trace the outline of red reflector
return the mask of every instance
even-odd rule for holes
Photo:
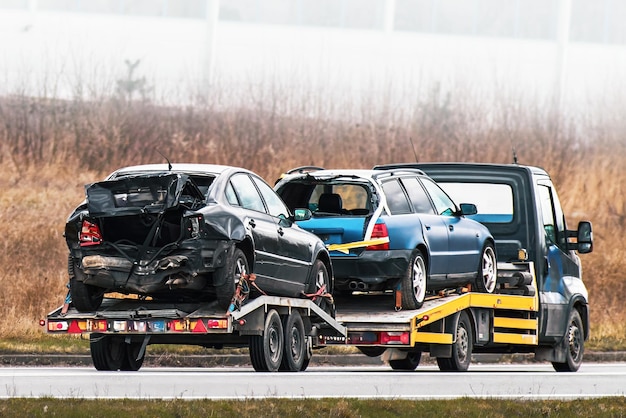
[[[427,321],[429,320],[429,316],[428,315],[424,315],[422,318],[422,321]]]
[[[203,332],[207,332],[207,329],[204,324],[202,320],[198,320],[192,330],[192,332],[203,333]]]
[[[371,239],[384,238],[389,238],[388,232],[388,228],[387,230],[386,224],[382,223],[375,224],[371,235]],[[389,250],[389,242],[385,243],[366,247],[366,250]]]
[[[409,332],[382,332],[380,336],[381,344],[404,345],[409,345]]]
[[[80,328],[77,320],[73,320],[70,324],[70,325],[67,331],[69,332],[67,333],[82,333],[82,331]]]
[[[80,246],[86,246],[99,245],[102,241],[102,236],[98,225],[87,220],[83,220],[83,221],[79,237]]]

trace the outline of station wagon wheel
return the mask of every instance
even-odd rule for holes
[[[567,333],[566,332],[564,343],[566,351],[566,361],[562,363],[553,362],[552,365],[556,372],[576,372],[579,368],[582,362],[584,350],[584,330],[579,312],[575,309],[571,310],[569,319]]]
[[[406,309],[419,309],[424,303],[426,293],[427,277],[427,270],[423,255],[420,250],[415,250],[412,256],[406,273],[402,280],[401,287],[402,303],[402,307]]]
[[[450,358],[437,357],[437,363],[441,371],[467,371],[471,362],[471,357],[473,349],[473,337],[471,323],[468,315],[465,311],[461,311],[458,315],[455,328],[455,340],[452,345],[452,354]]]
[[[328,271],[325,264],[318,258],[313,265],[310,275],[309,288],[309,293],[314,294],[319,293],[323,287],[326,294],[332,294],[333,289],[332,288]],[[335,316],[335,307],[333,299],[331,298],[320,296],[316,296],[314,302],[325,312],[334,318]]]
[[[240,248],[235,248],[231,257],[227,260],[226,265],[215,272],[215,278],[214,282],[218,283],[215,287],[218,303],[220,307],[226,310],[228,309],[232,300],[235,290],[236,285],[242,276],[249,273],[249,264],[244,252]]]
[[[268,371],[273,372],[278,371],[283,359],[284,333],[280,316],[276,310],[272,309],[268,313],[265,320],[263,335],[258,336],[254,335],[250,336],[249,347],[251,362],[256,372]]]
[[[295,372],[302,370],[303,364],[306,357],[306,338],[303,321],[299,312],[294,309],[291,313],[283,317],[284,339],[284,347],[283,358],[279,370]]]
[[[475,283],[476,285],[477,291],[484,293],[493,293],[496,287],[497,279],[497,262],[494,247],[492,243],[486,243],[482,252],[478,269],[477,278]]]

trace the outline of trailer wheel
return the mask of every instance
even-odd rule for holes
[[[76,266],[75,262],[70,254],[68,261],[68,270],[70,285],[70,292],[72,304],[79,312],[88,312],[97,310],[100,306],[103,300],[104,293],[104,289],[94,286],[86,284],[82,280],[85,276],[82,270]],[[78,275],[81,280],[80,281],[77,277]]]
[[[250,341],[249,348],[251,361],[255,371],[269,371],[273,372],[278,371],[282,362],[284,341],[284,333],[282,323],[279,315],[277,311],[273,309],[268,312],[265,322],[263,335],[257,336],[256,335],[250,336]]]
[[[100,371],[113,371],[120,370],[125,360],[127,353],[126,345],[122,337],[116,337],[100,334],[90,334],[90,350],[93,363],[96,369]]]
[[[250,272],[248,261],[243,251],[239,248],[235,248],[233,253],[226,263],[226,265],[215,272],[215,282],[220,284],[215,286],[216,294],[219,306],[225,310],[229,309],[235,290],[236,285],[242,276]]]
[[[120,370],[127,371],[138,371],[143,364],[145,357],[145,352],[141,353],[142,343],[133,342],[129,344],[125,344],[126,348],[126,354],[124,357]],[[140,352],[142,356],[139,356]]]
[[[420,362],[421,358],[421,351],[409,351],[406,358],[399,360],[390,360],[389,364],[393,370],[404,371],[411,371],[415,370],[418,366]]]
[[[496,287],[497,281],[497,262],[494,247],[492,243],[486,243],[482,251],[480,261],[478,268],[477,277],[475,282],[477,291],[484,293],[493,293]]]
[[[284,348],[283,357],[279,370],[286,371],[294,372],[301,371],[306,357],[306,338],[303,321],[299,312],[294,310],[288,315],[283,318],[284,340]]]
[[[406,309],[417,309],[421,308],[425,300],[427,280],[427,270],[423,255],[420,250],[415,250],[410,261],[408,270],[402,280],[401,286],[402,288],[402,307]]]
[[[330,278],[326,267],[322,260],[317,259],[313,265],[311,272],[309,284],[310,293],[314,294],[320,291],[325,285],[325,292],[328,294],[332,294],[333,290],[331,284]],[[333,318],[335,317],[335,306],[332,298],[317,296],[314,301],[321,309]]]
[[[575,308],[570,313],[568,330],[565,336],[566,362],[562,363],[553,362],[552,364],[554,369],[558,372],[576,372],[579,368],[582,362],[584,350],[584,331],[581,318],[579,313]]]
[[[437,357],[437,363],[441,371],[467,371],[470,365],[473,345],[472,329],[470,319],[465,311],[461,311],[458,316],[455,333],[456,339],[452,346],[452,356],[448,358]]]
[[[363,354],[369,357],[376,357],[380,356],[386,351],[386,347],[372,346],[357,346],[357,349]]]

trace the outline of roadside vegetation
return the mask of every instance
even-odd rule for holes
[[[314,165],[329,168],[367,168],[381,163],[422,161],[513,162],[513,149],[520,163],[539,166],[549,171],[558,187],[571,229],[582,219],[593,221],[595,245],[594,253],[582,256],[587,286],[590,292],[591,338],[587,349],[604,350],[626,349],[626,288],[623,283],[626,260],[619,252],[626,242],[626,169],[626,121],[620,113],[622,106],[611,106],[591,112],[559,113],[550,106],[526,106],[514,97],[477,98],[459,88],[459,94],[445,94],[436,89],[419,96],[405,98],[403,107],[386,101],[349,107],[332,105],[324,95],[293,98],[275,86],[264,89],[251,86],[243,94],[224,90],[186,106],[163,105],[147,100],[134,101],[125,96],[63,99],[53,97],[33,98],[18,94],[0,98],[0,341],[18,341],[12,348],[35,352],[48,349],[69,350],[72,344],[48,341],[37,321],[62,303],[67,290],[66,249],[63,233],[66,216],[84,197],[84,184],[99,180],[120,166],[170,161],[237,165],[256,171],[272,184],[284,171],[297,166]],[[353,416],[350,406],[344,412],[328,410],[329,416]],[[0,350],[10,350],[5,343]]]

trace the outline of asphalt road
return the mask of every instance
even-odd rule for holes
[[[303,373],[257,373],[248,367],[187,368],[145,367],[137,372],[99,372],[90,367],[0,367],[0,398],[27,397],[39,397],[101,399],[127,398],[131,399],[204,399],[307,398],[333,397],[405,399],[445,399],[463,397],[482,398],[535,399],[571,399],[626,395],[626,363],[585,363],[577,373],[556,373],[549,364],[493,364],[473,365],[466,373],[442,373],[433,365],[421,365],[415,372],[393,372],[386,366],[311,367]]]

